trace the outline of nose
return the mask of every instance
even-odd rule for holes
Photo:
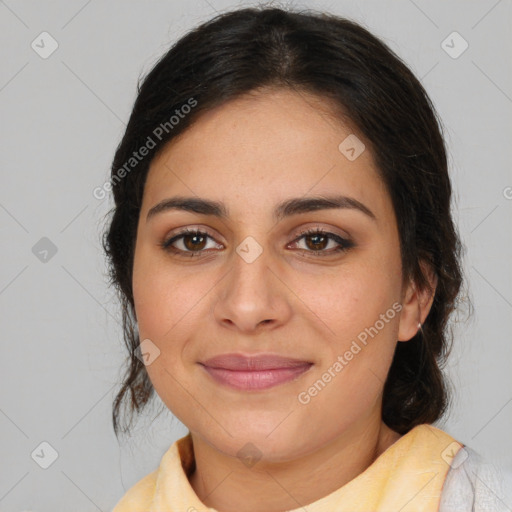
[[[268,331],[286,323],[292,315],[292,309],[288,299],[291,293],[282,279],[278,277],[279,271],[267,251],[263,251],[254,261],[248,261],[235,252],[232,256],[232,264],[227,275],[221,280],[213,311],[215,320],[224,327],[246,333],[257,331]]]

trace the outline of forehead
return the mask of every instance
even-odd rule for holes
[[[172,195],[194,195],[233,202],[245,207],[266,208],[288,197],[310,194],[335,193],[350,195],[362,202],[371,203],[377,209],[384,210],[390,206],[385,187],[378,173],[367,141],[351,127],[337,116],[330,104],[313,95],[279,89],[247,95],[202,114],[191,127],[178,137],[172,140],[152,162],[144,191],[143,209],[147,210],[152,204]],[[359,144],[355,149],[363,152],[351,161],[345,152],[347,142]]]

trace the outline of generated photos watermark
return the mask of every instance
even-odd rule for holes
[[[385,326],[391,320],[403,309],[402,304],[395,302],[386,312],[380,315],[378,320],[371,326],[366,328],[358,334],[357,339],[353,340],[349,349],[345,351],[342,355],[338,355],[337,359],[333,363],[321,376],[318,380],[313,383],[308,389],[298,394],[298,401],[304,405],[310,403],[311,399],[318,395],[349,363],[368,343],[368,338],[374,338]]]
[[[107,181],[101,186],[96,187],[93,191],[93,196],[99,200],[103,200],[116,184],[117,184],[131,172],[157,145],[157,141],[161,141],[165,134],[169,134],[192,110],[198,104],[197,100],[192,97],[178,109],[175,109],[174,114],[170,116],[169,120],[159,124],[146,139],[144,143],[137,150],[133,152],[131,157],[112,175],[110,180]]]

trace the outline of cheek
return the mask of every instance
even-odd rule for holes
[[[186,348],[189,335],[198,320],[196,316],[198,308],[194,308],[199,299],[194,291],[198,289],[196,282],[194,287],[194,278],[188,279],[181,272],[170,272],[170,265],[156,255],[142,249],[135,256],[133,278],[133,289],[135,309],[141,342],[147,338],[158,347],[158,356],[145,368],[156,392],[165,404],[183,422],[182,412],[186,418],[190,398],[185,392],[183,386],[187,378],[183,366],[183,353]]]
[[[329,329],[327,336],[321,336],[325,341],[322,345],[320,365],[318,372],[307,384],[303,390],[308,395],[310,389],[313,394],[307,410],[310,417],[321,417],[328,409],[332,422],[325,425],[325,435],[332,435],[331,429],[347,428],[358,419],[372,412],[379,406],[379,402],[396,346],[400,305],[387,287],[376,281],[377,277],[369,274],[367,279],[346,278],[337,282],[331,282],[330,288],[322,296],[317,298],[318,315]]]
[[[193,325],[199,310],[198,305],[205,294],[211,287],[208,275],[200,275],[184,270],[172,270],[172,266],[158,258],[146,256],[141,252],[139,260],[135,259],[133,281],[133,289],[135,308],[141,336],[158,339],[163,341],[174,336],[176,332],[190,329]]]
[[[401,278],[400,267],[396,268],[396,260],[393,254],[381,254],[380,258],[370,257],[364,262],[339,268],[336,273],[322,279],[307,281],[307,288],[302,288],[304,297],[311,297],[306,303],[321,321],[317,322],[320,327],[324,350],[321,359],[322,368],[320,373],[326,371],[336,375],[329,387],[317,404],[337,403],[342,410],[360,411],[376,400],[386,379],[392,359],[398,334],[400,303]],[[339,355],[343,362],[334,367]]]
[[[375,261],[367,264],[363,263],[339,268],[336,272],[324,276],[305,279],[300,277],[300,296],[309,308],[329,327],[331,332],[336,338],[350,336],[356,336],[361,330],[374,324],[381,314],[385,314],[400,297],[400,287],[401,277],[391,265],[387,268]]]

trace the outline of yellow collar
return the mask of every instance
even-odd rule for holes
[[[415,427],[389,447],[363,472],[340,488],[313,503],[306,504],[308,512],[331,512],[335,510],[355,512],[437,512],[443,485],[453,457],[463,445],[441,430],[426,423]],[[143,510],[151,512],[216,511],[204,506],[189,483],[188,476],[196,469],[190,433],[173,443],[163,456],[159,467],[134,485],[117,504],[112,512],[139,512]],[[288,512],[303,512],[304,508],[300,507]]]

